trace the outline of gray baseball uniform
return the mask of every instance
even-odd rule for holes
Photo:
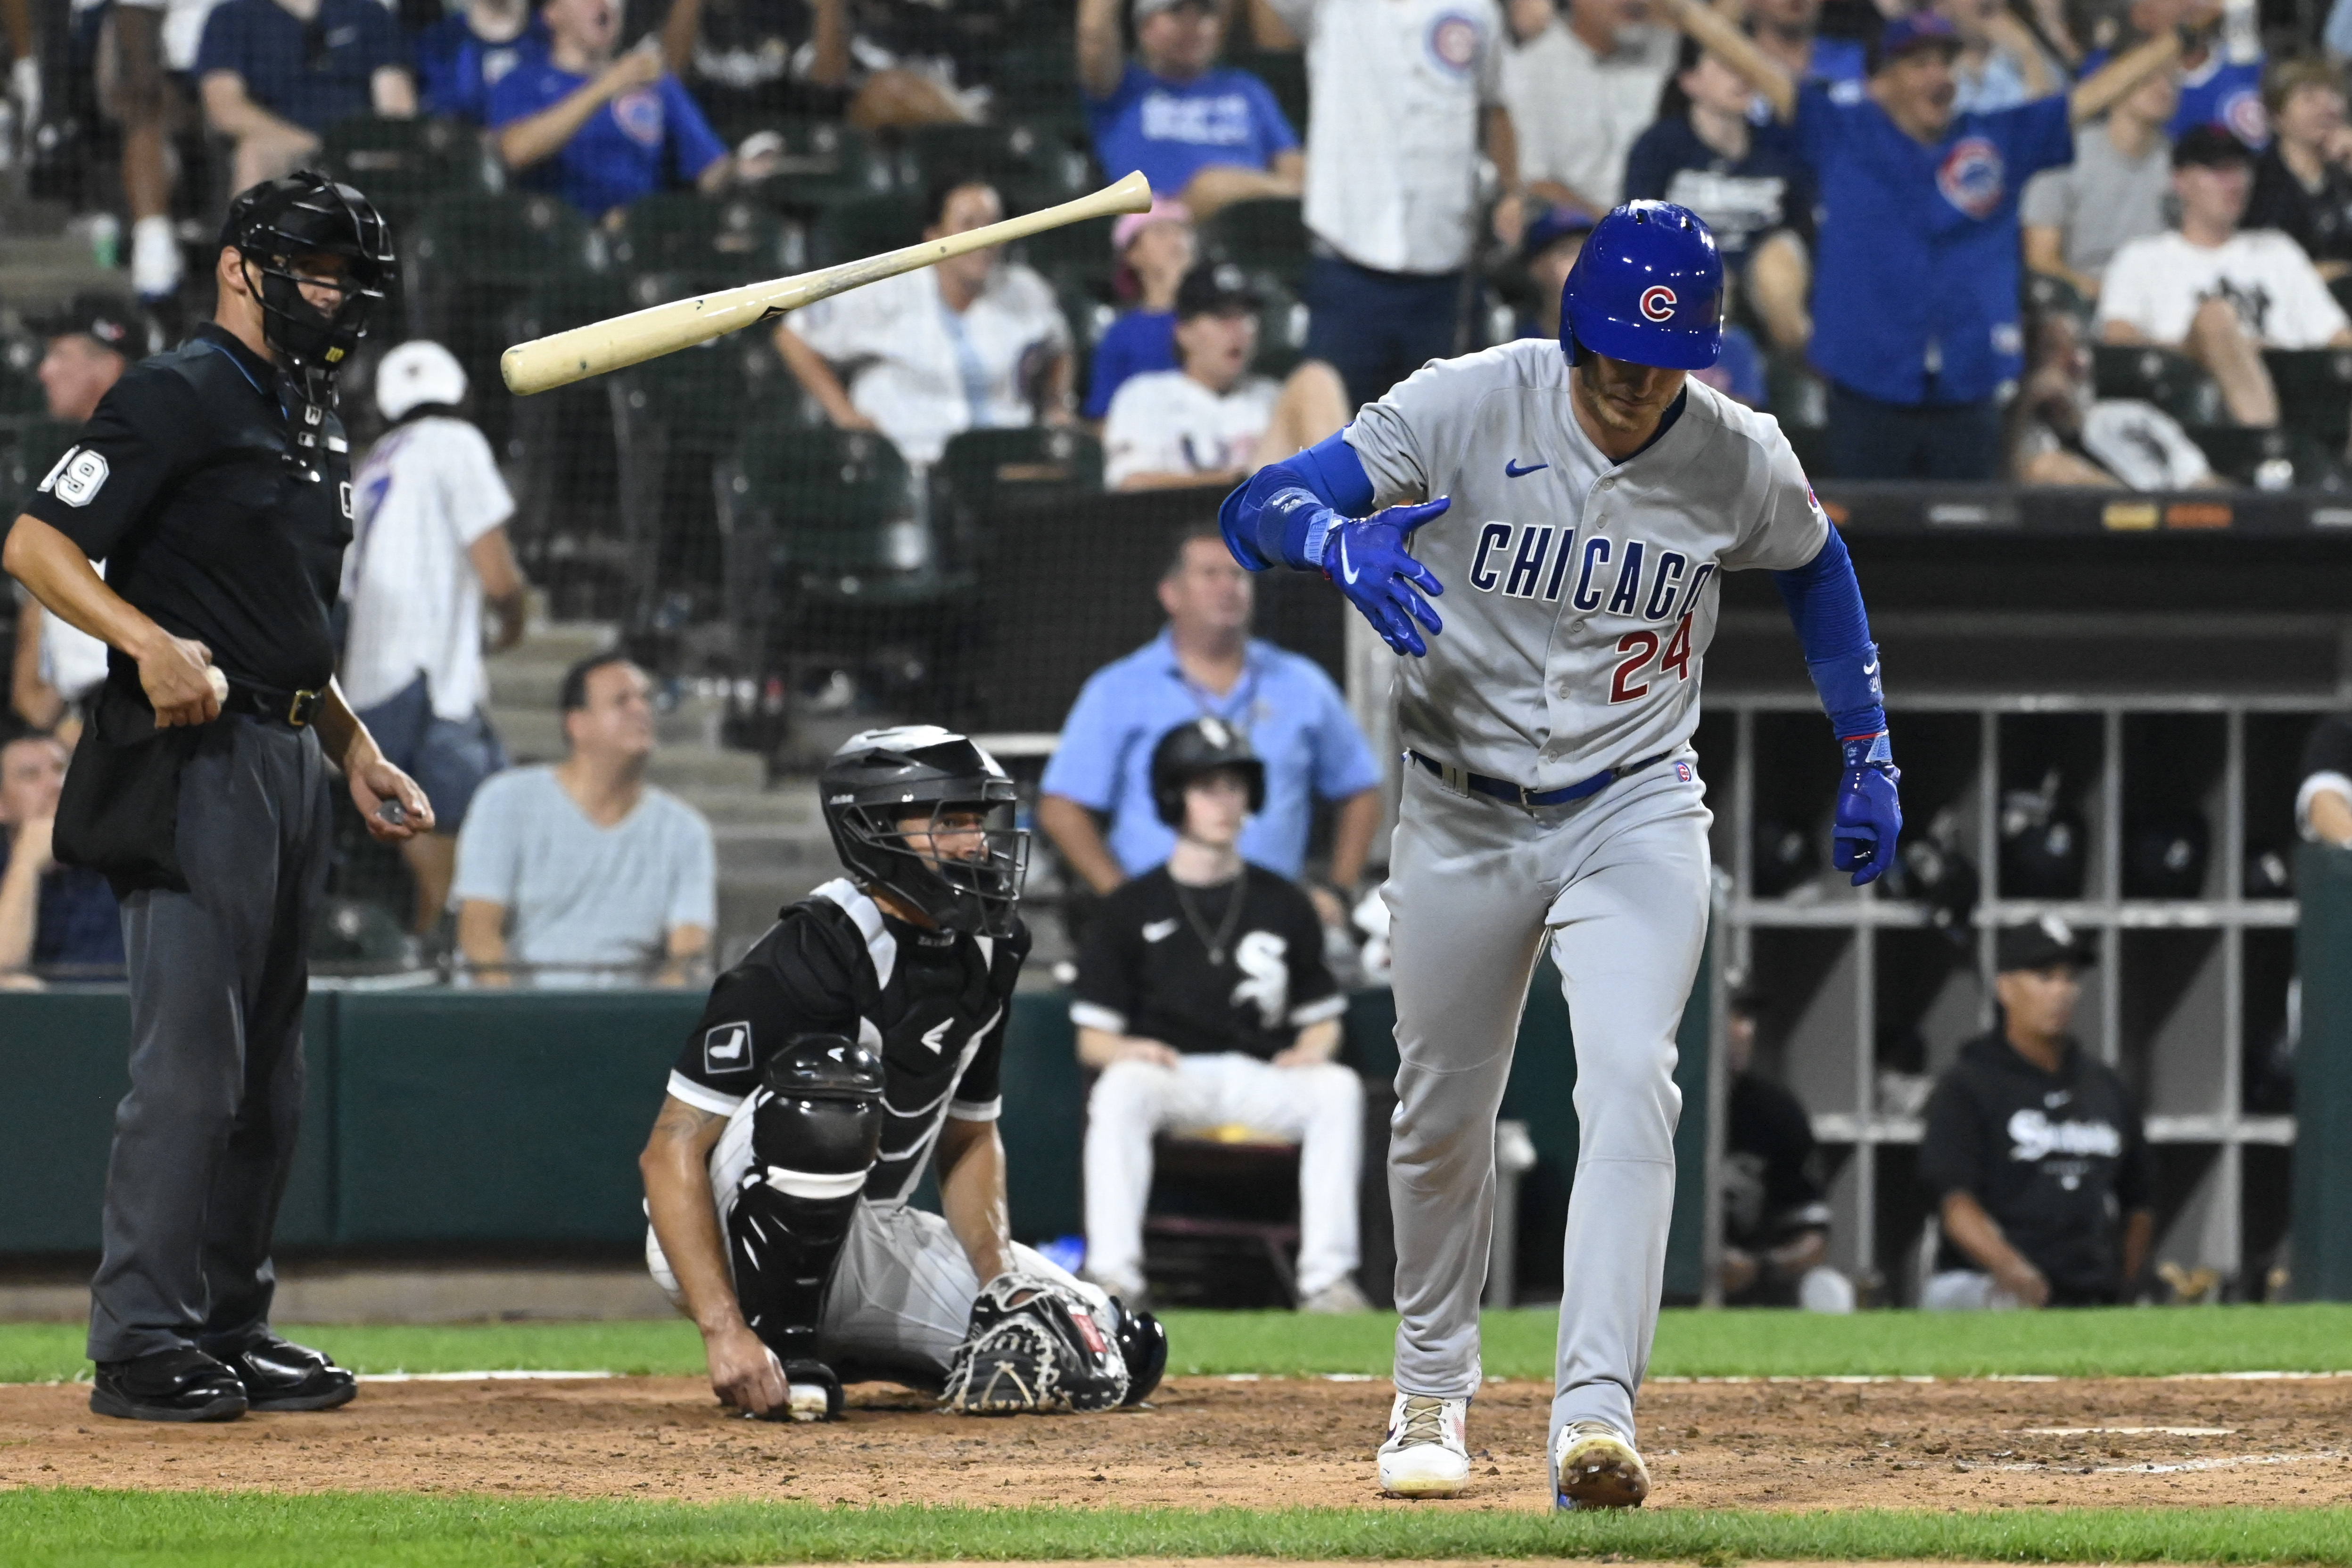
[[[1556,342],[1531,339],[1430,364],[1360,413],[1347,436],[1384,507],[1448,495],[1452,508],[1415,534],[1412,552],[1446,586],[1427,658],[1399,659],[1397,723],[1404,746],[1448,770],[1442,778],[1410,762],[1384,895],[1391,911],[1399,1069],[1389,1169],[1398,1251],[1396,1384],[1403,1392],[1465,1398],[1478,1388],[1477,1316],[1491,1231],[1494,1128],[1533,964],[1547,937],[1563,982],[1577,1056],[1580,1150],[1566,1232],[1553,1433],[1572,1420],[1602,1420],[1632,1437],[1633,1404],[1654,1331],[1674,1186],[1675,1037],[1706,932],[1709,815],[1689,748],[1721,570],[1799,568],[1822,549],[1829,527],[1779,426],[1692,380],[1681,416],[1644,450],[1617,464],[1583,434],[1570,407],[1570,366]],[[1549,793],[1621,767],[1627,775],[1576,802],[1528,808],[1462,788],[1461,770]]]

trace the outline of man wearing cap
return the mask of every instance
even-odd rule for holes
[[[144,317],[122,300],[104,293],[78,294],[68,310],[45,326],[47,348],[36,373],[44,391],[47,416],[57,426],[78,427],[87,421],[131,362],[147,353],[149,334]],[[52,616],[20,589],[16,643],[11,690],[12,706],[27,723],[41,731],[68,725],[62,733],[69,748],[79,724],[67,710],[95,690],[106,674],[106,645]],[[40,447],[41,431],[20,432],[20,448],[29,471],[46,471],[68,442],[61,427]]]
[[[2153,1233],[2154,1160],[2130,1095],[2116,1070],[2084,1049],[2069,1032],[2090,950],[2055,916],[2002,930],[1997,938],[1995,990],[2001,1016],[1994,1030],[1966,1044],[1928,1100],[1918,1164],[1920,1184],[1937,1198],[1943,1237],[1919,1305],[1931,1310],[2113,1304],[2128,1293],[2147,1261]]]
[[[2312,263],[2293,239],[2276,231],[2241,229],[2252,184],[2252,153],[2228,132],[2211,124],[2199,124],[2179,138],[2172,149],[2172,188],[2179,207],[2179,227],[2125,244],[2110,262],[2100,296],[2096,325],[2102,341],[2113,344],[2156,344],[2188,354],[2213,374],[2231,418],[2241,425],[2270,428],[2279,423],[2278,394],[2261,355],[2263,350],[2352,346],[2352,325]]]
[[[1345,389],[1329,365],[1305,360],[1280,384],[1249,371],[1257,347],[1259,302],[1243,285],[1236,268],[1203,265],[1188,273],[1176,296],[1174,342],[1181,368],[1129,377],[1110,403],[1104,428],[1106,485],[1112,489],[1171,489],[1213,484],[1229,487],[1268,462],[1279,460],[1336,432],[1349,418]]]
[[[1557,340],[1559,334],[1563,287],[1583,245],[1598,219],[1578,205],[1556,205],[1536,210],[1524,226],[1517,254],[1531,289],[1535,314],[1521,321],[1518,336]]]
[[[1131,0],[1139,58],[1128,59],[1121,44],[1117,0],[1080,0],[1076,24],[1079,81],[1097,160],[1110,175],[1143,171],[1156,194],[1182,200],[1198,217],[1234,201],[1300,195],[1306,163],[1296,133],[1265,81],[1245,71],[1214,65],[1223,41],[1223,14],[1212,0]]]
[[[1701,0],[1660,0],[1668,15],[1769,100],[1817,179],[1822,213],[1814,276],[1811,364],[1831,380],[1830,467],[1837,478],[1990,480],[2000,469],[2000,388],[2022,374],[2017,194],[2034,173],[2072,161],[2074,124],[2095,117],[2179,56],[2181,40],[2170,33],[2136,47],[2061,96],[1992,113],[1956,113],[1952,61],[1961,45],[1949,22],[1932,13],[1894,17],[1873,47],[1866,96],[1850,104],[1792,76]]]
[[[491,649],[511,647],[523,631],[524,585],[504,528],[515,507],[487,439],[459,413],[469,390],[464,369],[445,347],[421,338],[401,344],[384,355],[373,376],[377,408],[390,426],[354,475],[354,536],[345,555],[341,591],[351,618],[340,675],[348,700],[391,761],[415,778],[435,805],[436,831],[411,837],[400,847],[415,881],[415,930],[429,933],[441,919],[451,885],[458,832],[478,786],[507,764],[503,749],[482,712],[485,601],[497,616]]]

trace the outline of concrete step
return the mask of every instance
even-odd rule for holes
[[[561,713],[555,707],[554,685],[551,683],[546,702],[509,705],[495,689],[488,710],[492,725],[516,762],[558,761],[567,751]],[[670,710],[656,711],[656,736],[663,748],[720,751],[720,732],[727,707],[722,698],[699,696],[688,698]]]
[[[764,761],[753,753],[690,748],[673,748],[656,752],[646,773],[650,781],[677,794],[689,796],[697,788],[756,789],[765,782]]]
[[[838,868],[831,840],[821,827],[814,834],[770,826],[749,826],[730,824],[713,827],[719,879],[746,881],[809,876],[820,881]]]
[[[129,294],[128,274],[98,267],[86,234],[28,235],[17,232],[0,237],[0,279],[4,279],[6,305],[26,316],[47,314],[65,305],[79,292],[92,290]]]
[[[756,827],[773,832],[787,832],[824,841],[826,837],[813,786],[803,782],[787,780],[772,787],[734,788],[699,787],[682,795],[719,830],[730,826]]]

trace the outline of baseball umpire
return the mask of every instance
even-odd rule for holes
[[[290,1164],[302,1095],[306,942],[326,873],[331,835],[330,762],[340,763],[355,804],[376,837],[394,841],[431,827],[431,806],[413,781],[385,761],[336,689],[328,619],[352,514],[346,440],[333,413],[335,373],[355,346],[393,260],[383,220],[361,192],[308,172],[252,187],[231,204],[217,254],[215,316],[180,348],[145,361],[116,384],[11,525],[0,563],[52,613],[108,643],[110,670],[57,813],[58,858],[107,871],[121,899],[131,1016],[130,1089],[117,1111],[87,1349],[98,1367],[89,1406],[102,1415],[167,1421],[224,1420],[252,1410],[323,1410],[352,1397],[353,1379],[325,1356],[272,1334],[270,1236]]]
[[[1031,942],[1018,912],[1028,836],[1012,826],[1015,786],[980,745],[937,726],[866,731],[845,743],[820,775],[821,806],[846,875],[786,909],[740,963],[719,977],[670,1075],[667,1095],[640,1162],[647,1195],[649,1269],[703,1332],[713,1390],[727,1405],[768,1418],[825,1419],[840,1413],[843,1382],[875,1377],[944,1390],[949,1407],[973,1414],[1097,1409],[1140,1401],[1157,1383],[1166,1354],[1160,1326],[1010,1239],[1000,1115],[1002,1055],[1014,984]],[[928,1160],[938,1167],[940,1215],[909,1206]]]
[[[1569,1208],[1549,1458],[1559,1507],[1638,1505],[1650,1481],[1634,1440],[1634,1403],[1654,1332],[1675,1180],[1675,1036],[1704,945],[1709,905],[1708,812],[1690,743],[1723,570],[1773,571],[1843,755],[1832,830],[1834,864],[1864,884],[1893,858],[1901,821],[1874,649],[1853,567],[1779,427],[1687,375],[1716,363],[1722,338],[1723,267],[1706,225],[1682,206],[1643,200],[1616,208],[1595,227],[1564,284],[1561,342],[1526,340],[1427,365],[1361,411],[1346,431],[1256,475],[1223,503],[1224,536],[1244,566],[1324,569],[1398,655],[1398,731],[1410,750],[1388,883],[1400,1066],[1389,1163],[1397,1251],[1396,1399],[1377,1466],[1385,1490],[1450,1497],[1467,1486],[1466,1404],[1480,1384],[1478,1313],[1491,1233],[1495,1126],[1530,974],[1547,945],[1563,981],[1578,1067],[1579,1156]],[[1445,593],[1444,622],[1423,595]]]

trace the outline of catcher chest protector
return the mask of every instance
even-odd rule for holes
[[[739,1184],[727,1237],[738,1297],[751,1329],[788,1365],[816,1361],[819,1316],[826,1286],[845,1244],[848,1226],[868,1173],[877,1159],[885,1120],[883,1064],[875,1053],[840,1036],[810,1034],[793,1037],[768,1063],[753,1104],[752,1163]]]

